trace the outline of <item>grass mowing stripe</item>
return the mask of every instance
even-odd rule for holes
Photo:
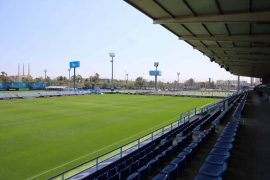
[[[61,165],[65,162],[72,162],[65,166],[49,172],[42,176],[37,177],[36,179],[44,179],[73,167],[85,161],[105,153],[140,137],[154,130],[153,127],[161,126],[176,119],[170,120],[170,117],[177,117],[182,112],[216,101],[216,99],[192,98],[152,96],[116,95],[103,95],[101,96],[78,96],[55,98],[36,99],[0,101],[0,162],[2,165],[0,169],[0,179],[26,179],[40,173]],[[73,160],[91,152],[90,156],[83,157],[74,163]]]

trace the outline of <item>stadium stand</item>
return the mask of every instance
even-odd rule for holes
[[[38,98],[56,97],[65,96],[70,96],[85,95],[89,95],[93,93],[91,90],[81,90],[79,91],[44,91],[38,92],[32,91],[34,92],[28,91],[30,92],[11,93],[0,93],[0,100],[18,99]]]
[[[199,175],[194,179],[198,180],[217,179],[222,179],[222,177],[227,168],[227,161],[230,157],[230,154],[233,147],[234,138],[236,137],[237,133],[237,129],[238,129],[241,118],[241,114],[245,104],[247,96],[247,94],[244,94],[242,98],[233,115],[233,119],[229,122],[227,124],[223,131],[220,135],[217,142],[212,149],[206,159],[204,163],[201,167],[199,171]]]

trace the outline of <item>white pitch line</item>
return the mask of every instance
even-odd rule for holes
[[[171,118],[171,119],[166,121],[166,122],[159,124],[151,128],[145,129],[147,130],[142,131],[139,133],[133,135],[121,140],[109,145],[102,148],[98,150],[84,155],[77,158],[73,160],[60,165],[51,169],[44,171],[41,173],[36,175],[26,179],[31,180],[45,174],[54,170],[60,168],[69,164],[73,162],[83,158],[87,156],[95,153],[112,146],[113,145],[121,142],[125,140],[135,136],[149,130],[166,123],[167,122],[173,119],[174,119],[176,118]]]

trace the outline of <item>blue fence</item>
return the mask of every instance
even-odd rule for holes
[[[0,82],[0,91],[15,90],[45,90],[45,87],[48,86],[53,86],[57,85],[57,83],[53,83],[39,82]]]
[[[0,82],[0,91],[2,91],[6,90],[6,83]]]

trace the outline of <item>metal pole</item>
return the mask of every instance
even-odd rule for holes
[[[113,55],[112,57],[112,61],[111,59],[112,65],[112,72],[111,79],[112,89],[113,87]]]
[[[120,158],[122,158],[122,153],[123,151],[121,146],[120,151]]]
[[[178,89],[179,87],[179,80],[180,72],[177,73],[178,79]]]
[[[155,89],[157,92],[157,75],[156,73],[155,76]],[[157,65],[156,67],[156,72],[157,74]]]
[[[98,170],[98,165],[99,161],[98,163],[98,158],[96,158],[96,170]]]
[[[238,76],[237,91],[239,92],[240,90],[240,76]]]
[[[74,72],[73,81],[73,86],[75,92],[76,84],[76,68],[74,68]]]
[[[46,69],[44,70],[45,76],[45,83],[47,79],[47,73],[46,75],[47,71]],[[46,87],[46,82],[45,85]]]
[[[68,69],[69,73],[69,85],[68,85],[70,89],[70,73],[71,69]]]

